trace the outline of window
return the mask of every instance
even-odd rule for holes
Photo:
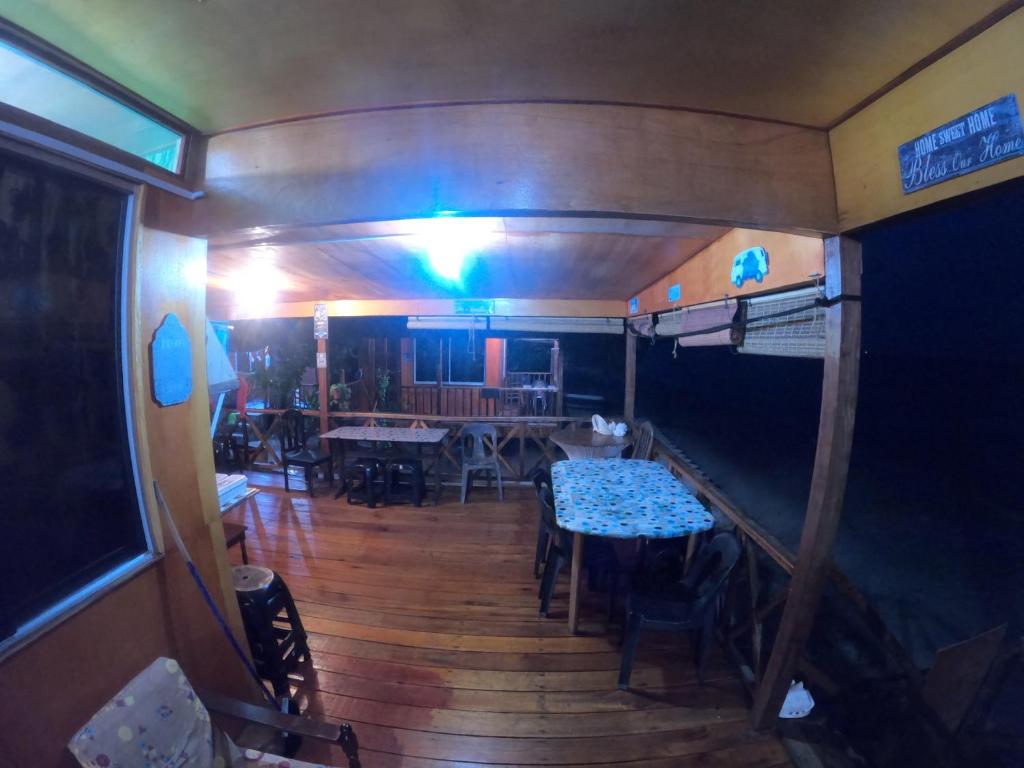
[[[184,136],[75,78],[0,40],[0,101],[86,135],[130,153],[173,173],[177,173],[180,168]]]
[[[511,338],[507,345],[507,372],[517,372],[546,373],[551,370],[552,349],[555,343],[553,339],[547,338]]]
[[[0,347],[0,473],[5,501],[0,510],[0,641],[16,633],[15,641],[116,575],[149,557],[148,535],[141,511],[127,416],[127,397],[122,366],[122,262],[130,193],[0,148],[0,334],[5,341]]]
[[[448,384],[483,385],[485,380],[485,340],[480,336],[465,332],[423,337],[415,339],[414,378],[416,384],[437,384],[438,360],[442,363],[442,382]]]

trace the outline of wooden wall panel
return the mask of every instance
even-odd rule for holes
[[[643,314],[720,299],[727,294],[732,297],[754,294],[808,282],[813,274],[824,275],[824,247],[822,238],[746,229],[734,229],[639,294],[639,313]],[[741,251],[754,246],[765,247],[769,255],[769,272],[761,284],[749,279],[738,289],[730,280],[733,258]],[[681,285],[681,302],[673,303],[668,301],[668,287],[676,283]]]
[[[910,210],[1024,175],[1024,157],[1016,158],[907,195],[903,195],[897,153],[899,145],[987,103],[1011,93],[1024,95],[1024,8],[1017,11],[931,65],[829,132],[834,166],[840,228],[844,232]]]
[[[75,764],[63,750],[67,739],[130,678],[160,654],[177,658],[193,683],[240,695],[250,691],[241,666],[234,658],[178,554],[172,551],[146,570],[106,594],[0,663],[0,723],[0,765],[18,767]],[[241,627],[230,581],[213,477],[205,367],[204,302],[202,287],[188,283],[186,264],[193,259],[205,262],[205,241],[147,229],[138,231],[129,310],[135,321],[130,333],[132,387],[136,393],[135,420],[144,477],[156,477],[176,517],[176,521],[204,579],[238,631]],[[148,394],[148,347],[154,329],[167,311],[176,311],[193,340],[193,394],[188,403],[168,408],[157,408]]]
[[[634,215],[676,216],[715,223],[831,233],[837,226],[831,162],[824,131],[712,114],[618,106],[567,104],[479,104],[346,114],[261,127],[214,136],[209,141],[204,202],[210,234],[255,227],[417,217],[444,211],[618,212]]]

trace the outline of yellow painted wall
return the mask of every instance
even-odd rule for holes
[[[1024,175],[1024,157],[1013,159],[907,195],[903,195],[897,153],[899,145],[1009,93],[1017,94],[1019,104],[1024,96],[1024,9],[1020,9],[922,71],[831,131],[830,135],[840,227],[844,232],[894,215]]]

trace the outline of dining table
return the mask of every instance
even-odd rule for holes
[[[434,502],[435,506],[439,503],[442,490],[440,467],[442,448],[450,430],[443,428],[382,427],[374,426],[342,426],[321,434],[322,438],[334,441],[388,442],[406,444],[413,444],[419,447],[426,445],[434,445],[438,447],[438,453],[434,466],[435,494]],[[344,491],[345,486],[343,481],[334,498],[340,497]]]
[[[654,461],[616,458],[586,458],[561,461],[551,465],[557,526],[573,534],[569,613],[569,628],[574,634],[578,628],[579,604],[585,536],[625,539],[680,538],[712,529],[714,522],[713,517],[696,496],[662,465]]]

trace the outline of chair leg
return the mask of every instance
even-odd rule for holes
[[[548,534],[542,522],[539,526],[536,546],[534,567],[533,572],[535,580],[540,577],[540,563],[544,560],[548,544]]]
[[[467,496],[469,481],[471,478],[471,471],[465,467],[462,469],[461,490],[461,503],[465,504]]]
[[[618,683],[618,687],[623,690],[628,690],[631,674],[640,634],[642,621],[640,615],[634,612],[630,612],[627,618]]]
[[[545,617],[549,615],[550,602],[555,588],[557,584],[560,572],[566,560],[560,551],[556,551],[553,556],[549,555],[548,563],[545,566],[544,577],[541,588],[541,600],[540,613]]]
[[[289,484],[288,479],[288,464],[284,463],[283,467],[284,475],[284,487],[286,492],[290,492]]]
[[[714,611],[708,610],[700,636],[700,646],[698,652],[697,674],[699,683],[703,685],[705,681],[706,670],[712,647],[714,634]]]
[[[313,498],[314,495],[313,490],[313,480],[314,474],[312,465],[305,467],[305,475],[307,487],[307,491],[310,498]]]
[[[495,473],[497,484],[498,494],[498,498],[499,502],[503,502],[503,490],[501,472],[499,463],[495,463]]]

